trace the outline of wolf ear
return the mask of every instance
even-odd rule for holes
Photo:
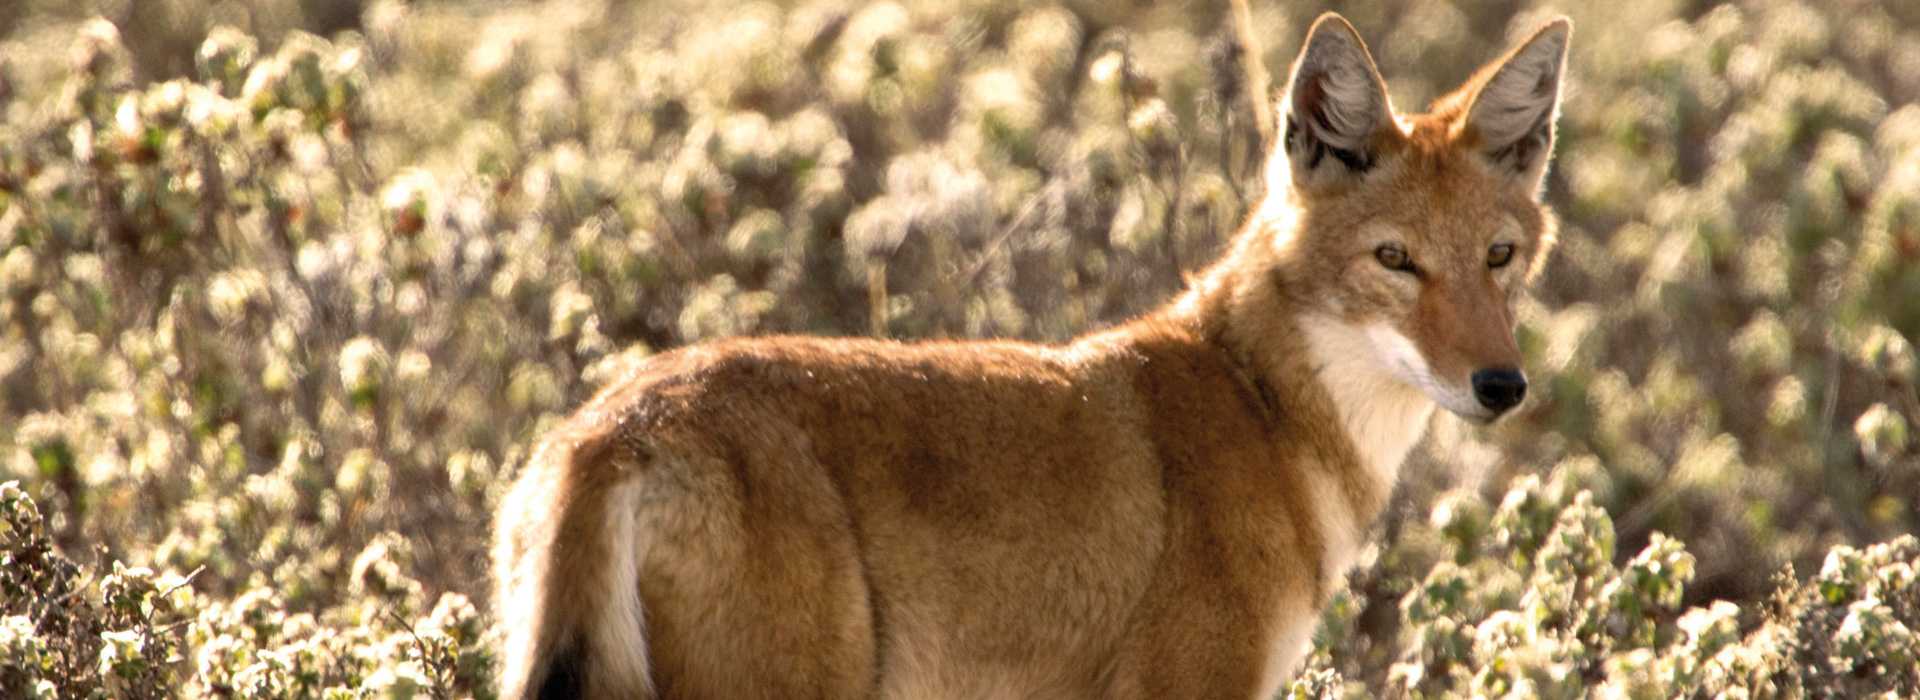
[[[1554,19],[1502,59],[1482,71],[1465,117],[1464,131],[1484,156],[1504,171],[1509,172],[1538,196],[1552,151],[1572,22],[1564,16]]]
[[[1379,129],[1392,124],[1392,109],[1382,79],[1364,43],[1352,25],[1336,13],[1325,13],[1316,20],[1294,65],[1283,107],[1283,140],[1279,147],[1285,151],[1294,183],[1329,182],[1336,178],[1367,172],[1374,164],[1373,137]]]

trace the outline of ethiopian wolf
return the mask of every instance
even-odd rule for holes
[[[499,509],[493,555],[507,697],[866,698],[1267,698],[1300,664],[1321,604],[1345,573],[1436,407],[1483,424],[1519,405],[1528,389],[1514,335],[1513,303],[1551,248],[1555,221],[1541,202],[1572,27],[1557,18],[1421,115],[1396,113],[1370,54],[1349,22],[1330,14],[1314,23],[1292,68],[1263,201],[1223,256],[1169,304],[1138,319],[1055,346],[1015,342],[899,342],[795,337],[726,340],[659,354],[591,400],[543,441]]]

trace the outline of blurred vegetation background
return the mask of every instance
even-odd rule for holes
[[[1920,682],[1911,625],[1920,623],[1913,539],[1864,548],[1915,531],[1920,484],[1914,339],[1920,326],[1920,3],[1626,0],[1588,6],[1520,2],[1250,3],[1258,56],[1244,56],[1228,3],[799,2],[795,3],[272,0],[25,0],[0,5],[0,482],[0,552],[0,695],[489,695],[485,559],[488,514],[542,427],[651,351],[728,335],[774,332],[1059,340],[1154,308],[1217,253],[1263,189],[1248,59],[1282,80],[1308,21],[1325,9],[1344,12],[1365,34],[1403,111],[1443,94],[1552,13],[1575,18],[1571,76],[1547,198],[1562,217],[1561,245],[1519,318],[1537,395],[1517,417],[1487,431],[1439,417],[1352,585],[1333,604],[1300,695],[1626,692],[1911,692]]]

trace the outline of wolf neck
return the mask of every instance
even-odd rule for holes
[[[1406,456],[1424,434],[1435,406],[1425,395],[1382,370],[1379,363],[1370,358],[1381,341],[1374,338],[1381,330],[1316,318],[1302,318],[1300,322],[1315,375],[1334,408],[1356,454],[1359,468],[1378,489],[1391,491]]]
[[[1274,272],[1295,221],[1290,208],[1267,203],[1220,262],[1197,278],[1192,287],[1163,313],[1191,324],[1271,387],[1300,431],[1336,432],[1346,437],[1346,449],[1309,448],[1318,456],[1316,467],[1299,469],[1300,487],[1310,491],[1324,541],[1324,573],[1334,579],[1344,575],[1363,543],[1365,531],[1384,508],[1406,457],[1424,434],[1435,405],[1422,392],[1391,375],[1377,349],[1394,338],[1383,336],[1384,329],[1358,326],[1309,311],[1301,299],[1312,291],[1283,289]]]

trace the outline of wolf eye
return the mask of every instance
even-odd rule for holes
[[[1385,268],[1408,273],[1417,273],[1418,269],[1406,251],[1397,244],[1388,243],[1378,246],[1374,252],[1376,258]]]
[[[1513,244],[1497,244],[1489,247],[1488,266],[1496,269],[1508,265],[1512,260],[1515,248]]]

